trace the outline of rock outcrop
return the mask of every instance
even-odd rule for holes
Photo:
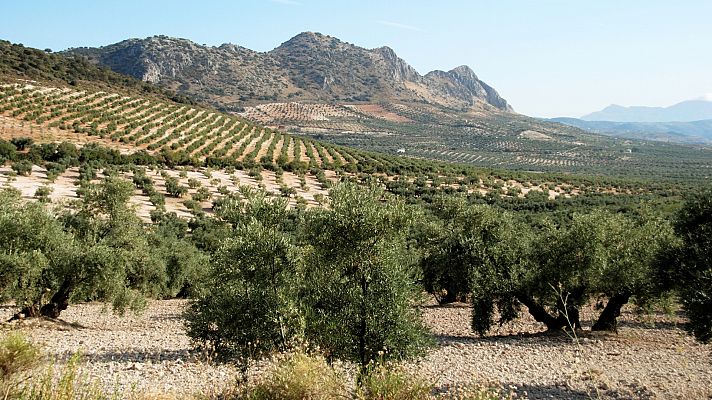
[[[512,111],[511,107],[492,87],[481,81],[469,67],[461,66],[447,72],[434,71],[422,76],[389,47],[365,49],[329,36],[306,31],[290,39],[271,51],[262,53],[232,44],[224,44],[218,47],[199,45],[188,40],[159,36],[142,39],[131,39],[100,48],[80,48],[66,50],[72,53],[84,55],[94,62],[105,65],[115,71],[164,86],[228,110],[251,104],[279,101],[327,102],[423,102],[458,109],[477,107]]]

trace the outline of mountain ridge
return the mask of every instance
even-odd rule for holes
[[[227,110],[236,110],[246,105],[280,101],[321,102],[401,102],[426,103],[460,110],[473,109],[513,112],[512,107],[491,86],[480,80],[470,67],[460,66],[448,71],[432,71],[422,76],[388,46],[368,49],[351,44],[330,36],[314,32],[303,32],[289,39],[271,51],[259,52],[234,44],[226,43],[219,46],[203,46],[186,39],[157,36],[140,39],[130,39],[98,48],[68,48],[64,53],[82,55],[94,63],[106,66],[115,71],[189,95]]]
[[[584,115],[580,119],[586,121],[630,122],[639,122],[644,123],[653,122],[691,122],[712,119],[712,101],[701,98],[699,99],[687,100],[665,107],[633,106],[626,107],[614,104],[608,106],[602,110]]]
[[[686,122],[625,122],[603,121],[590,121],[565,117],[548,119],[548,121],[556,122],[583,129],[589,132],[605,135],[633,139],[651,140],[687,144],[703,144],[708,145],[712,144],[712,119]]]

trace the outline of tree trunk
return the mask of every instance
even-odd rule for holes
[[[580,314],[579,310],[575,307],[567,307],[565,313],[560,311],[557,320],[562,328],[570,328],[574,330],[583,329],[580,320]]]
[[[69,299],[73,290],[74,286],[69,280],[65,280],[62,284],[59,289],[52,297],[49,303],[41,307],[39,305],[35,304],[24,307],[21,311],[13,315],[7,322],[27,318],[45,317],[54,319],[58,318],[62,311],[67,310],[69,303]]]
[[[620,315],[622,306],[628,302],[631,295],[629,291],[625,290],[623,292],[616,294],[610,298],[606,306],[599,316],[598,320],[596,322],[592,327],[592,331],[602,331],[617,332],[617,319]]]
[[[367,317],[367,312],[366,305],[368,290],[368,282],[364,273],[362,272],[360,285],[362,293],[359,330],[359,355],[362,374],[366,369],[368,363],[366,351]]]
[[[455,291],[453,290],[454,291],[447,290],[447,293],[443,296],[438,298],[438,303],[441,305],[453,303],[457,301],[457,295]]]
[[[42,316],[55,319],[59,317],[60,313],[68,308],[69,303],[69,299],[73,290],[73,284],[68,280],[64,280],[59,289],[52,297],[49,303],[41,307],[40,312]]]
[[[549,314],[544,307],[537,303],[534,299],[527,295],[520,294],[516,297],[521,303],[527,307],[529,312],[532,316],[538,322],[544,323],[549,331],[553,331],[560,330],[568,325],[565,320],[560,319],[562,317],[556,318]]]
[[[40,316],[40,310],[38,306],[34,305],[30,305],[25,307],[20,311],[12,316],[7,322],[10,322],[27,318],[34,318]]]

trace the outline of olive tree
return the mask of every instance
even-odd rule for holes
[[[142,222],[126,204],[134,188],[129,182],[116,178],[109,178],[100,184],[88,188],[78,210],[68,212],[58,217],[50,213],[37,204],[22,204],[17,196],[5,191],[0,211],[0,234],[4,243],[1,268],[3,291],[21,307],[21,315],[57,318],[72,300],[98,300],[111,301],[116,309],[121,311],[128,307],[137,308],[141,306],[143,295],[158,295],[164,290],[166,283],[165,265],[150,248]]]
[[[79,254],[78,249],[73,237],[65,232],[55,216],[46,211],[39,203],[22,203],[18,192],[4,189],[0,194],[0,241],[2,248],[0,255],[0,301],[13,300],[21,310],[18,316],[37,316],[47,313],[42,309],[48,296],[52,297],[59,289],[53,272],[67,268]]]
[[[229,238],[223,240],[215,255],[207,278],[206,290],[194,300],[186,314],[188,333],[200,347],[213,348],[221,359],[236,359],[244,362],[251,358],[257,358],[270,352],[286,350],[293,339],[303,336],[304,314],[299,294],[303,272],[301,251],[293,242],[293,238],[281,229],[281,222],[288,213],[286,202],[279,199],[270,199],[262,192],[245,189],[240,194],[224,198],[217,210],[217,215],[229,221],[234,226]]]
[[[675,225],[675,229],[682,242],[679,246],[670,248],[660,264],[660,275],[666,287],[677,289],[683,308],[690,321],[686,328],[699,340],[706,343],[712,341],[712,190],[708,189],[696,195],[690,197],[678,214]]]
[[[595,298],[605,306],[591,329],[615,331],[622,306],[632,300],[641,305],[656,298],[654,266],[657,254],[675,240],[669,223],[645,210],[634,216],[595,211],[587,214],[574,214],[571,220],[557,225],[547,220],[538,221],[534,226],[527,226],[508,213],[483,205],[468,205],[462,198],[439,198],[433,205],[434,213],[443,219],[440,235],[422,262],[427,291],[445,292],[440,301],[466,300],[472,303],[472,329],[484,335],[494,323],[495,309],[499,315],[499,324],[517,318],[523,305],[536,321],[543,323],[550,330],[581,327],[579,308]]]
[[[628,216],[600,211],[584,214],[574,214],[570,223],[555,227],[550,225],[540,233],[533,247],[532,257],[533,267],[536,271],[535,278],[528,283],[526,305],[538,321],[545,323],[549,329],[580,328],[579,308],[595,298],[606,304],[592,327],[593,330],[615,331],[622,307],[632,299],[641,306],[656,297],[654,277],[655,260],[659,251],[672,243],[674,238],[670,225],[663,219],[645,212],[635,216]],[[523,303],[526,297],[519,296]]]
[[[420,352],[429,340],[417,308],[418,296],[415,274],[417,259],[407,245],[406,238],[413,217],[404,202],[391,197],[376,187],[363,188],[351,183],[341,183],[330,191],[331,209],[313,209],[306,212],[303,238],[309,246],[303,298],[310,304],[307,313],[307,338],[321,347],[332,357],[355,360],[364,368],[372,360],[409,357]]]

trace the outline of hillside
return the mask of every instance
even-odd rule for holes
[[[118,72],[196,97],[226,110],[235,110],[247,104],[287,101],[312,102],[418,102],[460,109],[480,108],[512,111],[511,107],[492,87],[481,81],[469,67],[461,66],[446,72],[434,70],[423,77],[389,48],[366,49],[320,33],[306,32],[296,36],[269,52],[262,53],[232,44],[224,44],[218,47],[201,46],[188,40],[159,36],[142,39],[131,39],[99,48],[79,48],[67,50],[66,54],[78,54]]]
[[[289,127],[302,135],[285,134],[281,129],[267,128],[261,123],[208,109],[148,97],[19,83],[0,85],[0,109],[3,115],[2,136],[7,138],[18,135],[12,132],[20,125],[28,125],[38,137],[72,137],[75,142],[98,142],[131,151],[142,150],[159,155],[171,164],[206,163],[219,166],[230,165],[247,169],[260,166],[290,170],[303,170],[311,168],[334,169],[355,172],[398,174],[452,174],[456,171],[474,170],[445,162],[455,162],[488,168],[604,175],[634,178],[709,180],[712,157],[712,150],[661,143],[627,141],[590,134],[560,125],[507,113],[497,113],[470,120],[461,115],[442,114],[434,121],[431,108],[397,105],[334,106],[285,104],[260,106],[266,115],[272,109],[312,127]],[[253,120],[260,120],[259,115],[244,115]],[[426,159],[442,161],[434,164]]]
[[[214,47],[201,46],[187,40],[158,36],[145,39],[132,39],[100,48],[71,49],[66,54],[80,54],[112,69],[194,97],[221,109],[235,112],[246,119],[282,131],[365,151],[468,164],[481,167],[531,171],[576,173],[636,177],[669,177],[692,174],[707,178],[712,155],[710,151],[665,144],[616,139],[563,124],[543,121],[514,113],[508,103],[492,88],[480,80],[470,68],[462,66],[447,72],[434,71],[422,76],[387,47],[368,50],[325,35],[307,32],[297,35],[272,51],[261,53],[231,44]]]
[[[118,91],[145,96],[152,96],[167,100],[190,104],[196,104],[185,96],[177,95],[173,92],[128,76],[114,72],[108,68],[95,65],[84,58],[65,54],[57,54],[0,40],[0,77],[11,80],[22,79],[50,83],[54,86],[62,86],[88,88],[95,90],[107,90]]]

